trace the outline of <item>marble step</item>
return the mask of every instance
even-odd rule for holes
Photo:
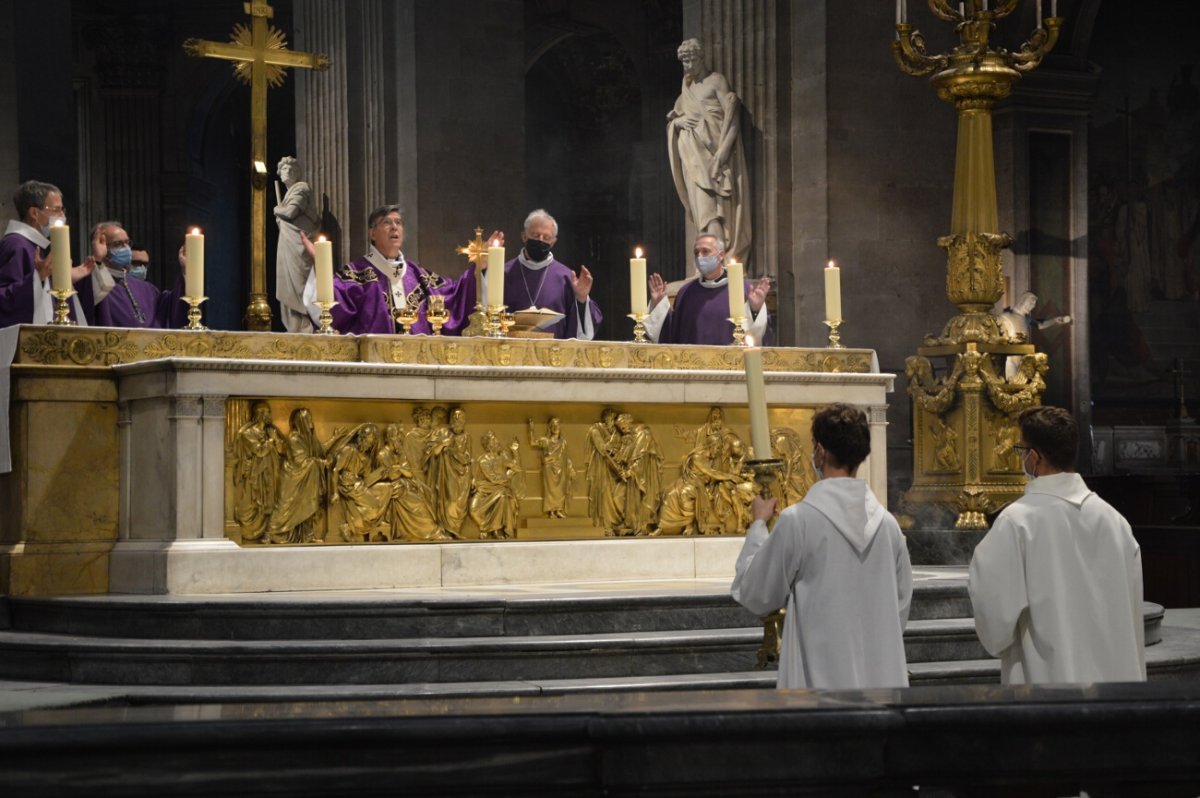
[[[212,640],[358,640],[427,637],[460,637],[592,634],[751,627],[758,623],[758,618],[735,603],[724,586],[718,590],[630,595],[481,597],[447,595],[413,598],[373,593],[334,597],[305,594],[268,594],[252,597],[190,597],[114,595],[40,598],[14,597],[0,601],[0,618],[8,617],[0,626],[22,631],[106,637]],[[910,620],[972,617],[965,580],[948,580],[915,585]]]

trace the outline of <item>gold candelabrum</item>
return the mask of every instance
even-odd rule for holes
[[[69,299],[77,293],[73,288],[63,289],[56,289],[52,288],[50,292],[54,299],[54,317],[51,324],[61,326],[72,326],[77,323],[70,318]]]
[[[957,528],[986,529],[987,516],[1021,495],[1025,479],[1012,447],[1017,415],[1024,407],[1040,403],[1045,361],[1027,361],[1034,347],[1008,339],[991,309],[1004,292],[1001,252],[1012,243],[1009,235],[999,230],[991,117],[992,105],[1008,96],[1021,75],[1035,69],[1056,43],[1064,19],[1056,15],[1056,0],[1051,0],[1051,15],[1039,21],[1026,42],[1012,51],[989,44],[997,24],[1021,6],[1019,0],[970,0],[953,4],[947,0],[927,0],[934,17],[953,25],[960,44],[945,54],[928,54],[924,37],[907,19],[907,0],[899,0],[892,51],[897,65],[905,74],[929,77],[940,98],[955,105],[959,119],[950,234],[936,240],[947,253],[947,297],[959,310],[938,336],[928,335],[917,356],[908,358],[909,392],[914,401],[914,485],[905,495],[905,505],[932,504],[958,509]],[[1011,380],[1004,376],[1007,358],[1021,359],[1021,373]],[[928,359],[942,359],[941,377]]]
[[[338,304],[336,301],[324,302],[318,301],[317,304],[321,312],[319,318],[319,328],[316,334],[325,335],[335,335],[336,333],[332,326],[332,320],[331,309]]]
[[[202,314],[200,306],[208,298],[203,296],[197,297],[193,297],[185,295],[181,298],[189,305],[188,316],[188,323],[184,329],[191,331],[205,331],[208,329],[202,322]]]
[[[646,330],[644,322],[648,314],[644,313],[631,313],[627,316],[634,321],[634,326],[633,330],[634,336],[634,342],[639,343],[647,343]]]
[[[743,347],[747,346],[746,339],[747,339],[746,320],[745,316],[731,316],[728,320],[733,324],[733,344],[737,346]]]
[[[504,338],[508,337],[508,332],[514,321],[514,316],[505,312],[507,305],[484,305],[485,319],[483,337]]]
[[[829,329],[829,335],[828,339],[830,348],[845,348],[840,341],[840,334],[839,329],[844,320],[839,319],[833,320],[825,320],[824,323]]]
[[[752,473],[760,495],[766,498],[776,498],[775,514],[768,522],[768,528],[772,529],[785,500],[781,478],[785,470],[785,463],[783,459],[775,458],[748,460],[745,465]],[[764,632],[763,641],[757,654],[756,668],[763,669],[778,663],[782,639],[782,626],[786,608],[781,608],[770,613],[763,618]]]

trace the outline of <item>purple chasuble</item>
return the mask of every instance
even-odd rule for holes
[[[403,333],[403,328],[392,318],[393,304],[389,279],[364,255],[345,266],[334,275],[334,298],[339,303],[331,309],[333,327],[341,334],[388,334]],[[418,319],[411,329],[412,334],[432,334],[432,328],[426,318],[427,296],[431,294],[444,296],[449,317],[442,329],[442,335],[458,336],[469,323],[469,317],[475,306],[475,281],[473,264],[456,280],[449,280],[421,268],[418,264],[406,260],[406,270],[401,282],[409,303],[418,306]]]
[[[505,263],[504,299],[510,313],[525,310],[531,307],[551,310],[564,314],[564,318],[554,325],[543,330],[552,333],[556,339],[577,338],[581,324],[579,306],[571,282],[574,274],[570,268],[555,259],[543,269],[530,269],[522,264],[517,257]],[[604,318],[595,300],[588,303],[593,329],[597,329]]]
[[[116,275],[115,271],[110,273],[116,284],[108,294],[95,305],[95,325],[110,327],[171,329],[186,326],[188,306],[181,298],[183,291],[183,278],[179,275],[173,289],[161,291],[154,285],[142,279]]]
[[[35,258],[38,248],[36,244],[18,233],[11,233],[0,239],[0,326],[8,326],[16,324],[31,324],[33,320],[33,282],[37,279]],[[80,280],[74,285],[80,305],[89,324],[94,323],[92,281],[90,277]],[[69,303],[71,319],[77,320],[73,302]]]
[[[730,316],[728,285],[708,287],[701,284],[699,280],[692,280],[682,286],[676,296],[673,308],[669,311],[659,338],[659,343],[710,345],[729,345],[733,343],[733,324],[728,320]],[[746,292],[749,293],[750,284],[746,282]]]

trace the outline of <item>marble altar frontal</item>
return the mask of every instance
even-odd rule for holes
[[[20,511],[4,522],[3,588],[14,594],[102,592],[211,593],[731,575],[755,487],[745,464],[752,457],[740,349],[524,339],[495,340],[405,336],[330,338],[253,333],[183,333],[23,327],[10,373],[13,472],[0,478]],[[773,456],[783,460],[782,490],[789,501],[799,500],[811,482],[809,426],[813,409],[836,400],[868,409],[874,453],[861,472],[886,502],[885,413],[893,376],[879,373],[871,350],[780,349],[765,351]]]

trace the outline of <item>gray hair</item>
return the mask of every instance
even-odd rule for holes
[[[19,219],[24,219],[28,211],[32,208],[40,209],[44,207],[49,193],[62,193],[60,189],[52,184],[35,180],[29,180],[19,185],[13,196],[13,203]]]
[[[701,240],[710,239],[715,243],[719,251],[725,252],[725,242],[718,236],[711,233],[702,233],[695,238],[694,246],[699,244]]]
[[[540,208],[531,211],[524,221],[523,229],[527,234],[532,222],[539,219],[544,220],[550,223],[553,229],[553,235],[557,239],[559,229],[556,220],[548,212]]]
[[[109,228],[116,227],[123,229],[126,229],[121,221],[113,220],[99,222],[92,227],[91,232],[91,238],[95,238],[99,232],[106,232]]]

